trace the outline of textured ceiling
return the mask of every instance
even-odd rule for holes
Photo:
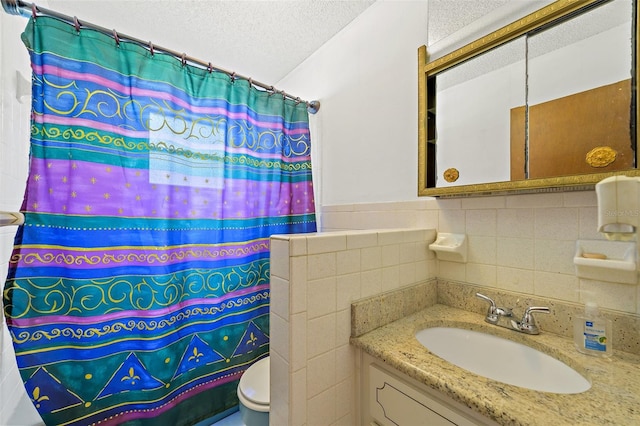
[[[144,40],[150,40],[155,45],[185,53],[190,56],[267,84],[275,84],[374,2],[375,0],[148,0],[55,0],[39,1],[35,4],[106,28],[113,28],[121,33]]]

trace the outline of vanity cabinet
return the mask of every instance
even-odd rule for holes
[[[420,425],[437,426],[449,426],[456,425],[460,426],[497,425],[496,423],[465,406],[397,371],[361,351],[360,362],[360,384],[361,424],[373,426],[416,426]]]

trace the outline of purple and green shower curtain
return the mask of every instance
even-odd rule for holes
[[[5,311],[25,389],[47,425],[189,425],[237,405],[236,386],[241,374],[256,360],[269,354],[269,236],[275,234],[316,231],[311,174],[309,126],[306,105],[252,87],[248,81],[231,79],[228,75],[192,66],[172,56],[152,52],[135,43],[121,42],[100,32],[75,27],[52,17],[31,19],[22,37],[32,59],[33,83],[30,164],[24,204],[25,224],[18,229],[4,293]]]

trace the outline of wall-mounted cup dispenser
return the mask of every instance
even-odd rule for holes
[[[640,178],[620,175],[606,178],[596,184],[596,192],[598,203],[598,231],[604,233],[607,239],[624,241],[632,239],[637,231],[640,224]]]

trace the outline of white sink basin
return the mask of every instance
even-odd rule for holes
[[[539,391],[566,394],[581,393],[591,388],[590,382],[570,367],[558,360],[533,348],[499,337],[479,332],[450,327],[433,327],[422,330],[415,334],[419,342],[431,352],[441,358],[459,367],[485,377],[508,384]]]

